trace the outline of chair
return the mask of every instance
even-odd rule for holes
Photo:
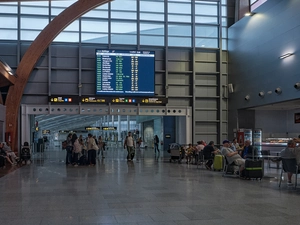
[[[298,167],[297,162],[295,158],[282,158],[282,166],[280,178],[279,187],[281,186],[283,172],[287,173],[289,172],[295,174],[295,189],[297,186],[297,174],[299,174],[300,172]]]
[[[270,168],[270,158],[267,156],[270,156],[270,150],[261,150],[261,154],[265,160],[266,158],[268,163],[268,168]]]
[[[205,161],[203,151],[200,151],[198,155],[197,165],[197,169],[200,163],[202,166],[202,168],[205,163]]]
[[[229,163],[226,156],[223,156],[224,161],[225,161],[223,165],[224,165],[223,169],[223,173],[222,176],[225,176],[229,173],[234,174],[235,168],[233,167],[238,167],[234,162],[230,164]]]

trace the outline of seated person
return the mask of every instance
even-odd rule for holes
[[[220,150],[215,148],[214,146],[214,142],[212,141],[210,141],[208,145],[205,146],[203,150],[204,160],[207,160],[205,165],[206,169],[210,170],[212,169],[211,167],[213,163],[214,155],[220,152]]]
[[[299,149],[296,149],[296,142],[293,140],[289,140],[287,144],[287,147],[280,152],[280,157],[283,158],[296,158],[297,163],[298,165],[300,164],[299,157],[300,154]],[[293,183],[291,181],[293,173],[288,172],[287,174],[288,178],[288,182],[289,184]],[[298,154],[298,158],[297,156]]]
[[[29,144],[28,142],[24,142],[23,146],[21,150],[20,158],[21,158],[23,164],[26,164],[28,160],[31,160],[31,156]]]
[[[198,141],[196,146],[195,149],[195,158],[197,164],[199,158],[199,154],[204,148],[205,147],[203,141]]]
[[[0,157],[2,157],[6,159],[11,165],[15,165],[10,159],[7,155],[7,154],[3,148],[4,147],[4,143],[0,143]]]
[[[239,155],[238,151],[236,151],[234,152],[230,147],[230,142],[228,140],[224,140],[223,142],[223,146],[221,150],[222,154],[225,156],[229,164],[235,163],[234,164],[238,166],[239,166],[240,169],[239,174],[241,175],[244,169],[245,165],[245,159],[244,159]]]
[[[10,157],[12,162],[13,162],[16,166],[18,158],[12,150],[11,148],[11,144],[8,140],[8,142],[5,143],[7,144],[3,143],[4,144],[3,149],[6,153],[8,157]]]
[[[242,154],[242,158],[247,159],[248,157],[248,159],[253,157],[253,155],[256,155],[254,151],[253,153],[254,149],[252,145],[250,145],[250,140],[246,140],[244,144],[244,146],[243,150],[241,154]]]
[[[190,163],[192,159],[194,152],[195,148],[191,145],[193,144],[189,144],[186,150],[185,149],[186,157],[186,161],[187,159],[186,163]]]
[[[231,147],[230,147],[233,151],[242,150],[242,149],[237,141],[237,138],[234,138],[231,144]]]

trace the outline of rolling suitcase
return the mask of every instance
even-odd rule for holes
[[[221,155],[215,155],[214,157],[213,168],[215,172],[215,170],[222,171],[223,169],[223,156]]]
[[[245,167],[244,174],[246,178],[251,179],[255,178],[256,179],[262,179],[263,175],[263,161],[261,160],[252,160],[246,159],[245,163]]]

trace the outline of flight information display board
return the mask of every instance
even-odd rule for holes
[[[98,50],[96,52],[96,95],[103,95],[118,96],[122,95],[131,96],[154,96],[155,86],[155,56],[154,51],[139,51],[117,50]]]

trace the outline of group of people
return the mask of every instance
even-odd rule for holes
[[[17,165],[17,162],[19,159],[16,155],[12,150],[11,148],[11,144],[8,140],[8,142],[4,143],[6,142],[0,143],[0,156],[6,160],[12,165],[14,166]]]
[[[92,165],[92,166],[96,165],[96,157],[101,155],[102,158],[105,158],[104,154],[105,148],[105,143],[100,135],[98,139],[96,137],[89,133],[87,138],[85,140],[80,134],[79,138],[76,133],[71,133],[67,135],[66,144],[66,165],[72,165],[76,167],[76,166],[81,165]]]
[[[205,161],[205,166],[207,170],[212,170],[212,166],[214,161],[215,155],[221,154],[221,155],[225,156],[229,164],[235,163],[234,164],[239,167],[239,171],[234,171],[238,174],[242,174],[245,166],[245,160],[248,158],[252,158],[253,154],[258,154],[254,153],[254,149],[251,144],[250,140],[246,140],[243,146],[238,143],[235,137],[231,142],[227,139],[223,141],[223,145],[220,150],[215,146],[213,141],[211,141],[207,144],[202,140],[197,142],[196,147],[191,144],[185,149],[186,163],[191,162],[192,158],[195,157],[195,163],[198,163],[200,153],[202,153],[203,157]]]
[[[23,146],[20,153],[20,157],[17,157],[17,156],[13,150],[12,152],[10,140],[6,142],[4,142],[0,143],[0,159],[2,163],[0,164],[4,166],[6,161],[12,165],[12,166],[16,166],[17,165],[19,161],[24,163],[25,164],[31,160],[31,156],[29,144],[28,142],[24,142]]]

